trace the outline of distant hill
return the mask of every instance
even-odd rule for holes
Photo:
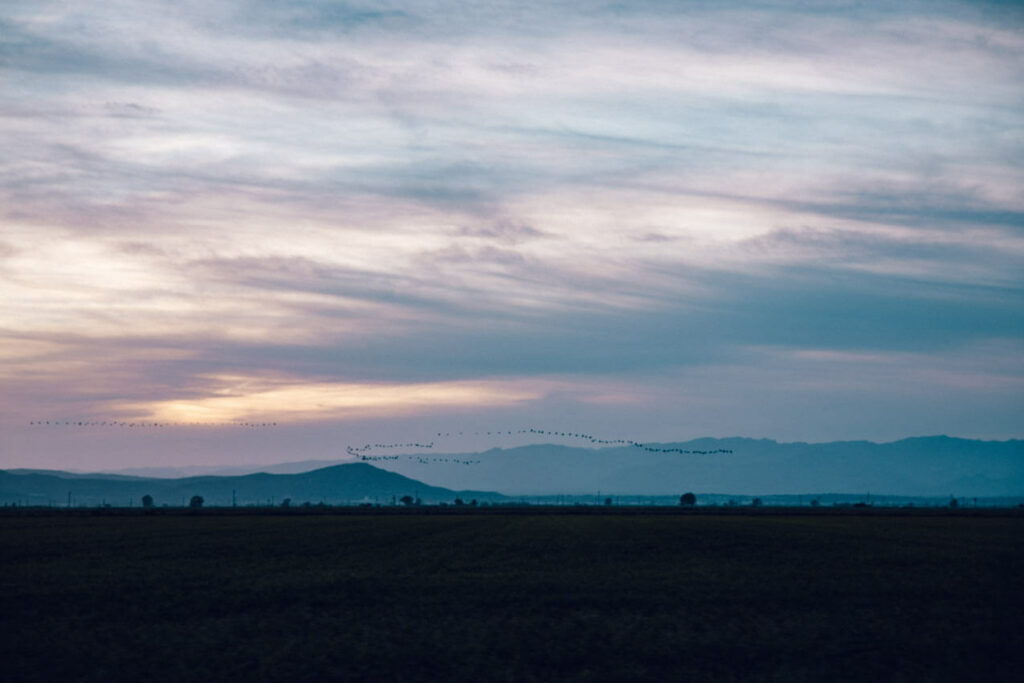
[[[278,503],[289,497],[293,504],[309,503],[348,504],[366,502],[388,503],[405,495],[421,498],[425,503],[452,502],[457,497],[496,502],[504,499],[500,494],[483,491],[453,491],[443,487],[433,486],[363,463],[350,463],[294,474],[257,473],[239,476],[205,476],[170,479],[131,477],[112,475],[87,475],[63,472],[22,470],[0,471],[0,504],[15,502],[34,505],[66,505],[70,493],[72,505],[99,505],[105,503],[117,506],[139,504],[143,495],[152,495],[156,505],[182,505],[195,495],[203,496],[206,505],[232,505],[233,497],[239,505]]]
[[[504,496],[597,495],[676,496],[685,491],[722,497],[845,494],[909,497],[1024,497],[1024,440],[988,441],[932,436],[882,443],[863,441],[819,443],[780,443],[769,439],[725,438],[649,445],[698,453],[660,453],[627,446],[596,449],[543,444],[465,454],[425,452],[409,455],[389,453],[385,460],[323,466],[326,461],[307,461],[256,466],[211,467],[218,475],[164,478],[176,470],[125,470],[112,474],[89,474],[33,470],[12,470],[0,474],[0,502],[26,499],[64,504],[69,490],[82,504],[123,503],[149,493],[160,503],[178,504],[198,493],[211,504],[230,504],[233,489],[240,504],[290,498],[297,504],[303,501],[337,503],[371,500],[389,502],[392,496],[418,495],[426,502],[463,499],[499,500]],[[153,477],[130,476],[149,471]]]
[[[217,465],[209,466],[191,465],[160,467],[143,467],[127,468],[101,473],[104,477],[116,475],[152,478],[181,478],[197,476],[235,476],[263,472],[275,474],[292,474],[301,473],[336,465],[353,463],[351,456],[342,459],[330,460],[310,460],[264,465]]]
[[[986,441],[935,436],[906,439],[889,443],[861,441],[821,443],[780,443],[772,440],[740,438],[705,439],[653,445],[658,447],[710,452],[706,454],[660,453],[629,447],[594,449],[552,445],[537,445],[493,450],[460,458],[480,461],[475,465],[445,464],[445,454],[433,454],[433,458],[406,457],[374,463],[384,468],[443,487],[495,489],[509,495],[592,494],[663,495],[688,491],[703,493],[748,494],[872,493],[906,496],[1024,496],[1024,440]],[[730,453],[709,453],[723,449]]]
[[[52,476],[64,479],[96,479],[119,480],[136,480],[141,477],[120,473],[92,473],[58,470],[19,468],[6,470],[7,473],[18,475],[45,475]]]

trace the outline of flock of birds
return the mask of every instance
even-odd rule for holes
[[[355,457],[364,462],[374,462],[397,461],[403,458],[410,461],[414,460],[420,464],[453,464],[470,465],[479,464],[481,460],[453,457],[455,456],[425,456],[421,454],[389,455],[369,455],[365,453],[366,446],[358,448],[347,447],[348,454]],[[429,444],[416,444],[421,448],[432,448],[434,443]],[[383,448],[399,446],[395,444],[379,444]]]
[[[360,454],[375,449],[415,448],[420,449],[428,449],[434,447],[434,442],[428,443],[412,443],[366,444],[365,446],[357,447],[348,446],[346,449],[349,454],[358,456]]]
[[[733,453],[732,449],[715,449],[711,450],[685,449],[676,447],[664,448],[628,439],[601,439],[587,433],[554,431],[530,428],[521,430],[457,432],[439,432],[435,435],[439,438],[449,438],[455,436],[487,436],[494,437],[532,434],[584,440],[596,445],[627,446],[653,453],[670,453],[708,455]],[[404,448],[431,449],[435,446],[432,440],[428,443],[386,443],[368,444],[357,447],[350,446],[346,448],[348,454],[361,460],[369,462],[391,461],[403,458],[410,460],[414,459],[421,464],[440,463],[465,464],[479,464],[481,460],[462,459],[451,457],[430,457],[417,454],[405,455],[384,455],[370,452],[377,450]]]
[[[556,437],[579,440],[602,446],[626,446],[652,453],[669,453],[707,455],[732,453],[732,449],[697,450],[674,447],[665,448],[629,439],[602,439],[586,433],[548,430],[529,428],[517,430],[438,432],[436,438],[448,438],[464,436],[489,437],[532,435]],[[348,455],[369,462],[392,461],[404,458],[424,464],[461,464],[468,465],[479,464],[481,460],[443,456],[427,456],[420,454],[384,455],[378,451],[401,449],[425,450],[434,448],[434,441],[427,442],[379,443],[345,447]],[[30,420],[29,425],[35,427],[111,427],[135,429],[177,427],[215,427],[268,428],[277,426],[278,422],[253,422],[243,421],[221,422],[157,422],[106,420],[102,421],[43,420]]]
[[[543,430],[530,428],[516,431],[501,431],[473,432],[465,433],[475,436],[494,436],[531,434],[571,438],[579,440],[584,440],[597,445],[623,445],[638,448],[648,452],[691,454],[728,454],[733,452],[729,449],[697,450],[678,448],[662,448],[629,439],[603,439],[584,433]],[[452,436],[452,432],[447,432],[442,435],[448,437]],[[457,432],[456,435],[461,436],[464,432]],[[436,435],[441,438],[442,433]]]
[[[116,427],[139,428],[186,427],[235,427],[258,428],[277,427],[277,422],[252,422],[242,421],[220,422],[174,422],[170,421],[158,422],[134,421],[119,421],[115,420],[103,421],[86,421],[32,420],[28,425],[39,427],[51,426],[64,427]]]
[[[480,463],[480,460],[458,458],[453,456],[441,457],[424,456],[420,454],[390,455],[368,454],[371,450],[395,449],[402,448],[430,449],[434,447],[434,441],[427,443],[385,443],[367,444],[359,447],[347,446],[346,451],[349,455],[357,458],[362,461],[367,462],[397,461],[403,458],[410,460],[414,459],[421,464],[431,464],[438,463],[471,465]]]

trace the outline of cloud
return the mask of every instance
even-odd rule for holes
[[[279,420],[283,422],[341,420],[383,416],[392,417],[448,409],[454,406],[499,406],[538,398],[540,394],[526,383],[491,381],[427,383],[398,385],[390,384],[317,383],[308,381],[292,382],[285,380],[271,381],[258,377],[216,376],[205,379],[216,388],[207,389],[214,395],[182,399],[171,398],[153,402],[130,404],[119,403],[111,406],[114,414],[138,416],[142,419],[160,422],[216,423],[251,420]]]
[[[552,236],[529,225],[519,224],[507,221],[498,220],[498,221],[482,224],[461,226],[455,234],[460,237],[490,240],[513,246],[526,242]]]
[[[813,261],[820,267],[825,266],[841,271],[855,270],[937,283],[980,285],[1009,288],[1007,294],[1022,285],[1017,266],[1024,253],[1021,242],[1014,238],[1006,239],[997,232],[977,230],[965,234],[940,229],[926,231],[856,229],[847,227],[841,229],[783,228],[742,242],[742,248],[759,260],[780,264],[801,264]]]
[[[1020,8],[996,3],[904,3],[886,7],[827,3],[589,3],[311,2],[221,0],[201,2],[22,3],[1,8],[0,217],[0,366],[22,402],[71,402],[84,413],[107,409],[120,393],[128,406],[198,398],[211,377],[284,375],[291,387],[410,386],[551,378],[593,390],[595,407],[643,394],[657,375],[727,377],[737,395],[745,372],[751,387],[771,385],[788,368],[822,367],[816,357],[847,367],[883,354],[920,361],[919,353],[958,363],[955,351],[1022,339],[1024,224],[1020,90],[1024,49]],[[889,391],[883,372],[869,375],[877,401]],[[665,402],[697,400],[679,388],[658,394]],[[506,410],[561,399],[547,393]],[[788,349],[786,357],[750,352],[763,347]],[[881,421],[866,390],[862,409]],[[835,381],[857,383],[856,372],[843,370]]]

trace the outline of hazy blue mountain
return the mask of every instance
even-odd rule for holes
[[[337,503],[378,500],[387,503],[393,496],[418,495],[425,501],[452,501],[455,497],[500,500],[493,490],[509,496],[605,495],[618,496],[671,496],[687,490],[721,497],[841,494],[914,497],[1024,497],[1024,441],[983,441],[936,436],[905,439],[889,443],[858,441],[810,444],[746,438],[704,439],[651,446],[708,453],[653,453],[633,447],[581,448],[549,444],[490,450],[475,454],[426,453],[394,456],[384,460],[320,467],[325,461],[306,461],[267,466],[215,467],[216,471],[250,472],[233,476],[196,476],[172,479],[145,478],[120,474],[95,474],[23,470],[0,473],[0,501],[28,500],[64,504],[69,490],[81,504],[125,504],[148,493],[161,503],[178,504],[200,494],[211,504],[230,504],[233,489],[240,504],[290,498],[297,504],[303,501]]]
[[[276,474],[292,474],[301,473],[336,465],[351,463],[352,459],[347,457],[343,459],[329,460],[308,460],[267,465],[211,465],[204,466],[196,465],[157,467],[143,467],[119,469],[105,474],[154,478],[181,478],[197,476],[236,476],[261,472]]]
[[[12,468],[5,471],[11,474],[22,475],[29,475],[33,474],[44,475],[48,475],[64,479],[97,479],[120,480],[136,480],[140,477],[122,473],[108,473],[104,472],[96,473],[83,472],[59,470],[22,468]]]
[[[821,443],[781,443],[766,439],[726,438],[651,445],[695,451],[733,451],[705,454],[655,453],[632,447],[593,449],[551,445],[537,445],[493,450],[458,458],[479,460],[475,465],[445,464],[443,453],[426,458],[410,457],[379,461],[378,466],[436,485],[458,488],[496,489],[508,495],[581,494],[664,495],[682,491],[740,494],[874,493],[908,496],[1024,496],[1024,441],[983,441],[936,436],[906,439],[882,444],[865,441]]]
[[[296,474],[257,473],[240,476],[206,476],[175,479],[98,476],[91,477],[66,473],[49,473],[0,471],[0,503],[17,502],[36,505],[66,505],[70,494],[73,505],[99,505],[105,503],[117,506],[139,503],[144,495],[152,495],[156,505],[182,505],[195,495],[203,496],[206,505],[231,505],[234,495],[239,505],[277,503],[289,497],[296,506],[303,502],[337,504],[368,502],[389,503],[392,499],[408,495],[421,498],[425,503],[452,501],[458,496],[466,500],[498,501],[504,498],[496,493],[480,491],[455,491],[427,484],[362,463],[350,463]]]

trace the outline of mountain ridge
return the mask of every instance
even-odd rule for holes
[[[1017,439],[998,441],[935,435],[911,437],[883,443],[861,440],[810,443],[746,437],[703,437],[686,441],[644,443],[653,450],[627,445],[592,448],[561,444],[530,444],[506,448],[494,447],[474,454],[434,452],[363,454],[360,462],[310,460],[262,466],[231,466],[236,475],[203,473],[174,478],[142,477],[122,471],[90,474],[32,470],[10,470],[23,476],[51,476],[65,482],[55,488],[85,488],[84,480],[120,481],[116,486],[135,491],[143,482],[165,482],[150,485],[188,497],[187,487],[207,486],[215,493],[208,502],[221,505],[226,494],[221,481],[234,478],[258,503],[286,496],[298,501],[323,497],[333,500],[382,499],[380,482],[360,491],[344,488],[338,480],[329,485],[315,481],[336,468],[362,464],[409,480],[389,483],[386,495],[414,495],[414,491],[395,492],[399,489],[420,489],[438,501],[464,497],[496,499],[502,496],[594,495],[598,494],[660,496],[691,492],[725,491],[735,495],[807,495],[817,491],[924,497],[949,496],[999,497],[1024,495],[1024,441]],[[682,449],[688,453],[666,452],[662,449]],[[258,474],[279,479],[264,481]],[[299,494],[282,493],[290,487]]]
[[[428,484],[364,463],[347,463],[296,474],[272,474],[260,472],[237,476],[217,476],[203,475],[173,479],[153,478],[110,478],[75,475],[68,477],[32,472],[22,474],[0,469],[0,503],[18,502],[31,505],[64,504],[69,500],[75,505],[109,505],[121,506],[139,503],[144,495],[151,495],[157,504],[183,504],[197,494],[208,505],[277,504],[288,498],[296,505],[304,503],[350,504],[364,502],[390,502],[407,495],[428,502],[451,502],[457,497],[499,502],[505,496],[491,491],[456,491]]]
[[[270,464],[157,467],[123,468],[93,472],[77,470],[69,472],[75,474],[96,474],[130,476],[150,478],[179,478],[204,475],[223,476],[234,476],[258,472],[266,472],[276,474],[294,474],[357,461],[350,456],[333,459],[318,459],[279,462]],[[720,447],[727,442],[739,442],[743,444],[786,446],[821,447],[837,445],[888,446],[909,442],[921,442],[938,443],[945,441],[997,444],[1024,444],[1024,440],[1018,439],[994,440],[977,439],[944,435],[909,436],[891,441],[845,440],[823,442],[781,441],[764,437],[699,437],[683,441],[648,441],[643,444],[658,447],[684,448],[688,446],[700,450],[698,444]],[[592,448],[567,444],[557,444],[549,443],[507,447],[496,446],[483,451],[452,451],[422,452],[423,455],[450,456],[462,456],[491,453],[538,446],[551,448],[562,447],[569,449],[604,450],[611,448],[631,448],[627,447],[607,446]],[[33,470],[43,472],[63,472],[56,470]]]
[[[437,485],[494,488],[511,495],[592,494],[598,491],[627,495],[662,495],[677,491],[725,491],[749,495],[804,494],[815,491],[837,491],[915,496],[1010,496],[1024,494],[1024,440],[989,441],[937,435],[902,439],[893,442],[845,441],[819,443],[789,442],[744,437],[704,438],[681,442],[649,442],[643,445],[658,449],[680,449],[707,453],[668,453],[627,446],[590,449],[567,446],[532,445],[486,451],[471,456],[480,463],[469,469],[427,464],[413,457],[379,461],[381,467]],[[445,454],[436,454],[434,459],[442,461]]]

